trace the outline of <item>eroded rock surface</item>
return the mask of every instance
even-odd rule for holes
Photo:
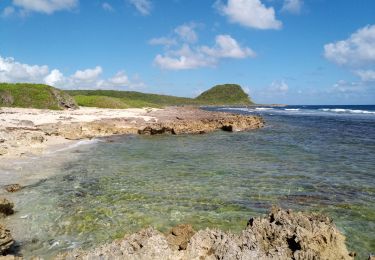
[[[14,208],[14,203],[5,198],[0,198],[0,217],[2,217],[10,215],[14,213],[13,206]]]
[[[16,192],[22,189],[22,186],[19,184],[7,184],[9,185],[5,185],[4,187],[7,192]]]
[[[201,230],[195,233],[188,225],[178,226],[166,235],[152,228],[145,229],[122,239],[89,251],[76,250],[65,254],[59,255],[56,259],[353,259],[345,245],[345,238],[336,228],[330,219],[320,215],[295,212],[274,208],[268,216],[261,218],[254,218],[250,219],[246,228],[239,235],[215,229]],[[184,239],[174,238],[180,236]]]
[[[14,243],[14,241],[11,235],[10,231],[0,224],[0,256],[6,254],[10,248]]]
[[[185,108],[167,108],[161,111],[153,111],[148,115],[157,117],[159,122],[148,124],[143,128],[139,129],[138,133],[141,134],[153,135],[158,134],[199,134],[206,133],[218,130],[230,131],[234,132],[239,131],[243,131],[260,128],[264,126],[264,122],[262,118],[257,116],[239,115],[227,113],[205,111],[200,109],[187,107]]]

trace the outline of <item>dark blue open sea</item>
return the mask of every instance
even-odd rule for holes
[[[355,250],[362,259],[375,251],[375,106],[285,106],[287,107],[211,108],[205,109],[247,114],[261,114],[266,122],[265,128],[247,132],[231,133],[219,131],[211,134],[178,136],[126,136],[102,140],[44,157],[36,163],[22,164],[16,170],[29,176],[42,173],[51,177],[12,195],[18,211],[7,223],[14,231],[15,236],[21,243],[21,251],[25,256],[40,255],[48,257],[62,251],[80,246],[88,248],[152,225],[163,231],[178,223],[192,223],[195,228],[216,227],[237,232],[245,227],[248,218],[266,213],[273,204],[297,210],[322,212],[332,217],[337,226],[347,237],[347,244],[350,250]]]

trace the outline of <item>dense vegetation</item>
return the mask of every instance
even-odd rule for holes
[[[235,84],[226,84],[222,85],[217,85],[210,89],[204,92],[195,99],[201,104],[216,105],[247,105],[252,104],[248,96],[239,85]]]
[[[204,92],[195,99],[189,98],[144,93],[132,91],[98,90],[70,90],[64,91],[45,85],[20,83],[16,84],[0,83],[0,106],[21,107],[52,109],[59,109],[73,107],[77,104],[81,106],[105,108],[115,108],[120,109],[134,107],[157,107],[187,105],[247,105],[252,104],[248,96],[239,85],[232,84],[220,85],[214,87]]]
[[[118,108],[124,105],[130,107],[143,107],[147,106],[154,107],[158,107],[178,105],[194,105],[198,104],[194,99],[179,97],[165,95],[151,94],[132,91],[126,91],[104,90],[71,90],[66,92],[75,97],[77,103],[81,106],[91,106],[94,99],[98,99],[100,97],[106,97],[106,101],[108,105],[113,104]]]
[[[15,84],[5,83],[0,83],[0,106],[15,107],[33,108],[46,109],[54,109],[54,110],[66,108],[73,108],[77,107],[76,103],[72,97],[60,90],[46,85],[40,84],[19,83]]]

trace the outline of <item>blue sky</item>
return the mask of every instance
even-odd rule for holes
[[[81,0],[0,0],[0,82],[35,82],[46,83],[61,88],[94,89],[122,89],[193,97],[216,84],[227,83],[238,83],[249,93],[253,100],[260,103],[313,104],[375,104],[375,1],[371,0],[144,0],[85,1]]]

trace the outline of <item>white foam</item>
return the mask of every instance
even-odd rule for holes
[[[299,111],[301,109],[296,108],[298,109],[285,109],[285,111]]]
[[[326,112],[343,113],[347,113],[360,114],[375,114],[375,111],[359,110],[348,109],[334,108],[333,109],[327,108],[323,108],[318,110]]]
[[[90,140],[82,140],[65,147],[64,147],[60,149],[55,150],[49,153],[52,154],[63,151],[68,150],[84,145],[93,144],[99,142],[99,140],[97,139],[94,139]]]
[[[262,111],[269,110],[273,110],[273,108],[263,107],[258,107],[254,109]]]

